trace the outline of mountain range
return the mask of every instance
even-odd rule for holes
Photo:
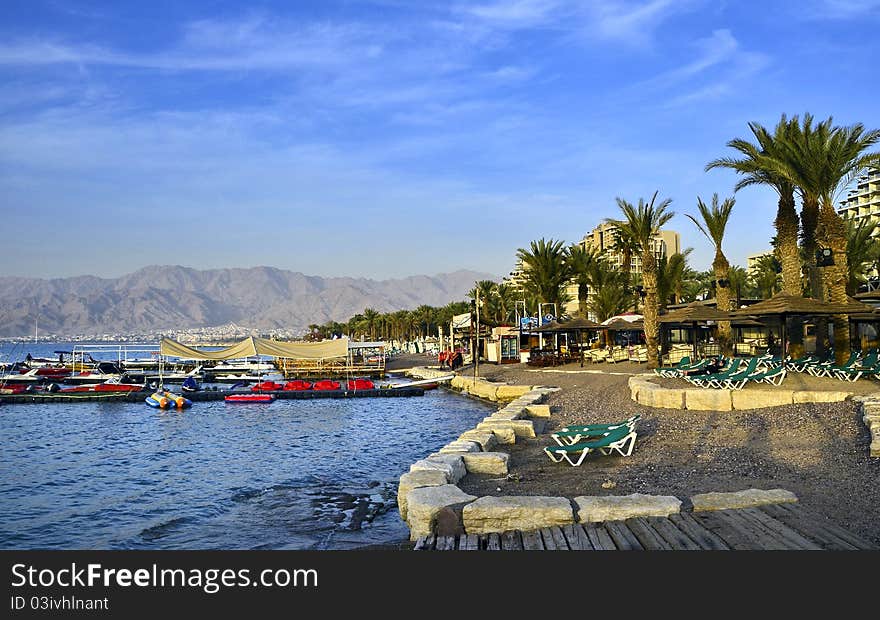
[[[67,336],[114,333],[133,334],[222,326],[232,323],[254,329],[296,331],[305,330],[309,324],[322,324],[328,321],[344,321],[368,307],[384,312],[415,308],[420,305],[442,306],[450,302],[463,300],[476,281],[498,278],[490,274],[464,270],[430,276],[417,275],[399,279],[375,280],[365,278],[308,276],[301,273],[269,267],[198,270],[181,266],[149,266],[118,278],[87,276],[52,279],[0,277],[0,337],[21,337],[34,333],[36,319],[39,332]]]

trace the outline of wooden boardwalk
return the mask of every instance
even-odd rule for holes
[[[640,517],[594,524],[557,526],[527,532],[511,531],[497,534],[422,537],[415,544],[415,550],[657,550],[864,550],[877,549],[874,545],[827,521],[810,515],[800,507],[792,504],[778,504],[754,508],[694,513],[685,512],[667,517]]]

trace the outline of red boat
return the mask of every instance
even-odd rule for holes
[[[252,391],[257,392],[279,390],[283,389],[284,386],[282,384],[272,381],[265,381],[258,383],[251,388]]]
[[[347,390],[368,390],[375,389],[375,386],[373,382],[367,379],[356,379],[347,381]]]
[[[59,379],[69,376],[73,372],[69,369],[64,367],[54,367],[46,366],[37,368],[35,376]]]
[[[102,383],[80,385],[61,389],[59,393],[102,392],[100,393],[115,392],[124,393],[141,391],[146,387],[142,384],[131,384],[107,381]]]
[[[225,398],[225,402],[236,403],[270,403],[274,400],[274,396],[269,394],[236,394],[234,395],[227,395]]]
[[[341,388],[341,384],[338,382],[330,380],[322,380],[314,383],[313,390],[338,390]]]
[[[312,389],[312,383],[306,381],[300,380],[293,380],[285,383],[282,389],[286,391],[301,391],[308,390]]]

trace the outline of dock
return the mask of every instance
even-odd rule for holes
[[[143,403],[145,398],[155,390],[148,390],[124,394],[92,393],[75,393],[71,394],[51,393],[0,395],[0,404],[29,404],[91,402]],[[343,399],[353,398],[408,397],[424,396],[425,390],[418,387],[395,388],[382,388],[367,390],[304,390],[298,391],[288,390],[264,391],[259,393],[272,395],[278,400]],[[226,395],[256,393],[248,389],[237,389],[235,390],[206,390],[195,392],[178,392],[193,402],[223,401]]]
[[[877,550],[877,546],[820,517],[812,515],[799,506],[792,504],[775,504],[751,508],[701,512],[684,512],[666,517],[638,517],[620,521],[547,527],[539,530],[451,536],[431,535],[417,539],[413,549],[422,551],[467,550],[510,551],[567,550],[577,551],[658,550]]]

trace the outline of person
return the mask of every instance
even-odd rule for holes
[[[455,370],[463,365],[463,357],[460,351],[455,351],[452,355],[450,362],[450,369]]]

